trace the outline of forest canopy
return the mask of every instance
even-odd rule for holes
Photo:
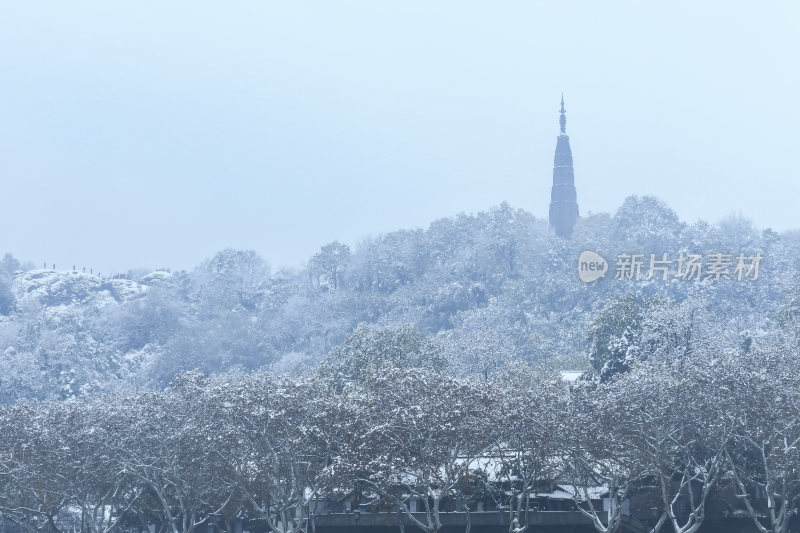
[[[338,242],[327,243],[301,268],[272,271],[267,260],[252,251],[225,249],[189,271],[135,269],[109,279],[77,270],[36,269],[7,254],[0,265],[0,401],[8,403],[21,398],[62,399],[111,390],[122,384],[162,390],[177,373],[197,369],[211,376],[232,371],[266,370],[275,374],[304,373],[322,364],[331,371],[362,366],[361,357],[401,359],[432,368],[446,366],[454,375],[475,375],[486,381],[508,363],[522,362],[550,369],[589,371],[601,380],[628,368],[631,362],[652,353],[694,353],[710,345],[720,350],[758,344],[796,331],[800,307],[800,236],[758,229],[741,216],[732,216],[717,224],[684,222],[668,207],[654,197],[631,197],[613,214],[590,214],[578,220],[572,239],[557,238],[544,221],[504,203],[487,211],[436,220],[425,229],[401,230],[366,239],[353,248]],[[650,254],[677,258],[679,254],[722,255],[761,255],[758,278],[684,279],[676,278],[615,279],[615,258],[624,254],[643,254],[645,267]],[[588,249],[609,260],[609,272],[594,283],[584,283],[577,277],[577,257]]]

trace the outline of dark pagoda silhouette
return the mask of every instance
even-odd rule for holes
[[[574,178],[572,154],[569,143],[569,138],[566,134],[566,120],[563,96],[562,94],[560,117],[560,134],[557,139],[554,162],[553,177],[553,182],[549,212],[549,222],[558,236],[565,238],[570,237],[579,214]]]

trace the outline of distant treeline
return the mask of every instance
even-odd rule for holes
[[[683,318],[690,312],[696,335],[713,330],[714,342],[729,348],[760,341],[788,328],[800,311],[800,240],[798,234],[756,230],[749,221],[733,216],[717,224],[680,222],[675,213],[654,198],[629,197],[614,215],[590,214],[579,220],[572,240],[558,239],[544,221],[504,204],[485,212],[436,220],[426,229],[402,230],[366,239],[353,249],[336,241],[325,245],[301,269],[274,271],[253,251],[224,250],[190,271],[131,271],[126,279],[107,279],[77,271],[34,270],[8,256],[0,264],[0,403],[22,398],[61,399],[108,391],[125,384],[163,389],[177,373],[197,368],[208,374],[266,369],[278,374],[312,369],[358,327],[376,330],[408,324],[437,345],[454,370],[463,375],[474,374],[486,379],[507,361],[521,361],[554,368],[613,372],[643,349],[662,314]],[[646,270],[651,253],[660,259],[665,252],[676,265],[681,254],[715,255],[762,255],[758,279],[662,279],[660,275],[647,279]],[[610,263],[605,278],[583,284],[577,276],[577,258],[583,250],[595,251]],[[644,264],[642,280],[615,280],[615,259],[622,254],[639,254]]]

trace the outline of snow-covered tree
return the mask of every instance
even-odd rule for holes
[[[616,405],[624,413],[620,443],[631,453],[646,481],[653,483],[662,514],[652,530],[657,533],[667,523],[677,533],[692,533],[698,530],[706,517],[708,496],[718,482],[724,467],[726,450],[732,435],[732,420],[726,412],[727,406],[714,382],[713,370],[709,370],[708,362],[699,358],[672,360],[654,359],[638,362],[632,370],[614,381],[606,388],[604,400]]]
[[[419,332],[413,325],[404,324],[393,327],[376,327],[361,323],[348,335],[343,344],[335,348],[322,363],[321,373],[335,382],[352,381],[360,384],[368,375],[387,367],[408,368],[424,368],[442,371],[446,368],[447,362],[439,345]]]
[[[386,368],[372,374],[363,389],[357,392],[357,412],[345,430],[352,436],[324,473],[328,486],[361,489],[375,494],[393,506],[403,521],[430,533],[439,532],[442,527],[441,517],[443,501],[459,499],[458,488],[476,477],[481,478],[482,461],[496,438],[491,396],[485,385],[444,376],[439,373],[417,368]],[[420,507],[412,510],[409,505],[413,501]]]
[[[505,501],[508,508],[510,533],[522,533],[528,530],[531,498],[534,492],[563,473],[565,453],[568,442],[566,431],[565,417],[569,415],[567,391],[559,376],[544,373],[527,365],[519,364],[504,369],[497,378],[495,383],[497,428],[498,437],[490,453],[491,460],[498,465],[490,473],[508,487]]]
[[[343,282],[346,270],[350,262],[351,256],[350,248],[347,245],[334,241],[323,246],[320,251],[311,258],[308,265],[308,273],[314,287],[318,288],[325,287],[331,290],[337,290]]]
[[[715,370],[718,387],[728,396],[727,407],[737,422],[733,440],[728,450],[728,457],[738,495],[760,533],[787,533],[793,519],[800,511],[800,378],[797,371],[800,366],[800,354],[796,345],[780,342],[756,349],[747,354],[731,353],[718,359]]]

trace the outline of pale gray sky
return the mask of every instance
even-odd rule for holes
[[[455,1],[185,2],[105,1],[4,2],[0,7],[0,189],[3,198],[0,249],[24,259],[112,271],[135,266],[189,268],[223,247],[254,248],[274,266],[300,264],[326,242],[336,239],[354,244],[367,235],[426,224],[439,217],[485,209],[506,200],[543,218],[547,215],[560,95],[565,92],[580,211],[614,211],[628,194],[654,194],[687,219],[717,220],[736,211],[778,231],[796,227],[800,189],[796,157],[800,122],[799,11],[794,2],[481,2]]]

